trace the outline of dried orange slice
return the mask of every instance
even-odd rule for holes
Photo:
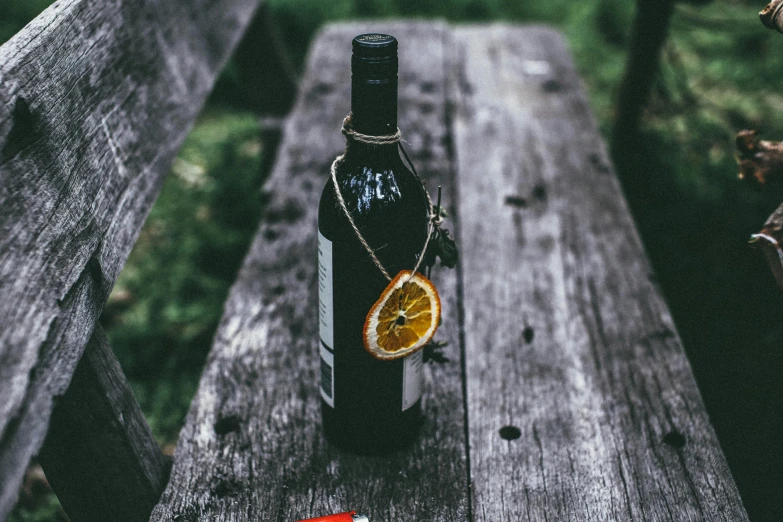
[[[439,296],[433,284],[421,274],[403,270],[388,285],[377,302],[373,306],[367,316],[363,331],[364,344],[367,351],[377,359],[390,360],[403,357],[422,348],[432,339],[439,324],[441,308]]]

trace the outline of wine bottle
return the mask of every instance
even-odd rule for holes
[[[336,445],[362,454],[377,454],[395,451],[413,441],[421,423],[422,351],[403,358],[389,361],[376,360],[366,351],[363,342],[363,327],[367,314],[389,283],[358,238],[336,197],[331,178],[323,189],[318,215],[319,295],[322,418],[326,439]],[[429,202],[421,182],[403,163],[396,143],[374,145],[349,137],[346,152],[336,168],[336,180],[346,207],[358,229],[392,278],[401,270],[413,270],[428,235]],[[353,130],[366,136],[390,136],[397,132],[397,40],[390,35],[364,34],[353,39],[351,109]]]

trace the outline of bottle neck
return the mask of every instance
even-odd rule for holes
[[[347,144],[347,152],[346,157],[353,161],[368,164],[393,164],[399,161],[398,143],[380,145],[370,144],[358,141],[348,137]]]
[[[375,136],[384,136],[396,133],[397,127],[397,81],[396,74],[393,78],[381,80],[369,80],[365,78],[359,78],[354,74],[352,78],[352,86],[351,105],[353,128],[360,133]]]

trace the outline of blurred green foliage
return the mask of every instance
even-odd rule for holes
[[[27,23],[35,17],[53,2],[53,0],[4,0],[0,5],[0,43],[7,41],[23,27]]]
[[[8,522],[62,522],[67,519],[62,510],[57,498],[54,494],[49,492],[38,497],[40,498],[33,504],[29,506],[17,505],[11,514]]]
[[[642,143],[632,156],[614,159],[639,228],[684,342],[709,412],[752,520],[783,520],[783,417],[778,413],[783,396],[783,301],[760,255],[744,244],[783,198],[782,188],[756,193],[737,182],[733,137],[741,128],[758,128],[768,139],[783,139],[783,98],[778,87],[783,76],[783,36],[762,28],[756,14],[764,2],[717,0],[704,6],[678,5],[664,52],[661,69],[645,118]],[[254,115],[230,101],[237,71],[229,65],[205,111],[184,146],[109,301],[102,320],[156,436],[164,444],[174,443],[193,393],[229,287],[253,233],[261,208],[258,189],[263,178],[261,130]],[[615,96],[622,75],[634,7],[634,0],[420,0],[416,2],[372,0],[269,0],[274,19],[296,64],[302,65],[312,36],[321,24],[340,19],[441,17],[456,22],[502,20],[554,24],[564,32],[589,93],[598,124],[609,139]],[[49,2],[45,0],[7,0],[0,4],[0,41],[10,36]],[[53,512],[43,509],[39,516],[17,510],[12,521],[53,520]]]

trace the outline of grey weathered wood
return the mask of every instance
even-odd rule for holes
[[[316,211],[331,161],[345,146],[338,127],[349,108],[351,38],[371,28],[359,24],[330,27],[315,39],[298,100],[286,125],[277,161],[265,190],[270,197],[268,211],[231,294],[199,387],[177,446],[171,480],[152,516],[153,520],[264,520],[289,521],[351,509],[367,512],[371,520],[455,521],[467,519],[467,478],[459,354],[455,272],[440,269],[437,280],[444,302],[443,326],[438,337],[451,343],[445,352],[452,362],[427,367],[424,409],[426,420],[421,437],[412,448],[387,457],[369,458],[346,454],[328,446],[321,435],[317,366]],[[445,185],[444,202],[453,202],[446,95],[446,26],[429,23],[373,25],[374,29],[397,35],[400,41],[400,125],[412,155],[434,191],[437,181]]]
[[[101,327],[97,325],[65,394],[57,399],[51,418],[48,432],[39,454],[39,459],[48,480],[72,522],[107,520],[122,522],[134,522],[147,520],[167,481],[170,462],[162,455],[129,385]]]
[[[215,79],[256,8],[257,0],[186,1],[114,0],[98,3],[85,0],[60,0],[0,48],[0,297],[0,513],[2,520],[13,506],[26,464],[44,439],[53,397],[64,392],[111,287],[135,239],[173,157],[189,129]]]
[[[454,121],[462,266],[467,398],[474,515],[476,521],[559,520],[744,520],[748,519],[710,423],[669,312],[661,296],[563,40],[548,28],[459,28],[454,31],[464,60],[454,78],[458,93]]]

